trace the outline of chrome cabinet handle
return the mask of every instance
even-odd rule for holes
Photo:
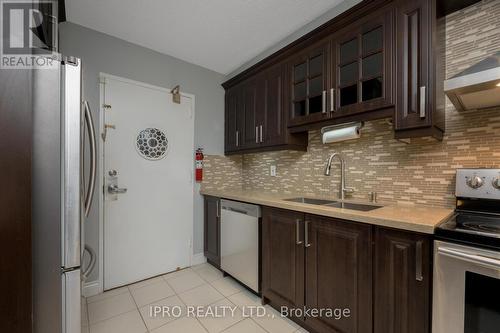
[[[333,112],[335,111],[335,88],[331,88],[330,95],[330,111]]]
[[[416,244],[416,281],[423,281],[423,242],[421,241],[417,241]]]
[[[259,130],[257,125],[255,128],[255,139],[256,143],[259,143]]]
[[[311,243],[309,243],[309,230],[308,232],[309,221],[306,220],[305,223],[305,237],[304,235],[305,247],[307,248],[311,246]]]
[[[421,87],[420,88],[420,118],[425,118],[426,116],[426,88],[427,87],[423,86]]]
[[[236,147],[240,146],[239,145],[239,132],[240,131],[236,130],[235,135],[236,143]]]
[[[97,162],[96,141],[95,131],[94,124],[90,108],[88,101],[84,101],[85,115],[85,121],[89,136],[90,144],[90,159],[91,157],[90,166],[90,175],[89,179],[87,192],[84,200],[85,216],[87,217],[90,211],[92,204],[94,193],[95,186],[96,182]]]
[[[296,219],[296,244],[298,245],[302,244],[302,241],[300,239],[300,224],[301,220],[300,219]]]
[[[327,93],[325,89],[322,93],[322,113],[326,113],[327,112],[326,107],[326,95]]]
[[[260,125],[260,141],[262,144],[263,140],[263,127],[264,126]]]
[[[216,202],[216,217],[219,218],[220,218],[220,209],[219,205],[220,201],[218,199]]]
[[[108,186],[108,192],[111,194],[122,194],[127,192],[127,188],[120,188],[115,184]]]

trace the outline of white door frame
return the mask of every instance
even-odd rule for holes
[[[104,182],[104,164],[105,160],[104,151],[104,143],[100,134],[104,132],[104,117],[105,111],[104,107],[105,97],[105,84],[107,79],[111,79],[140,86],[147,88],[161,91],[171,95],[171,89],[161,87],[138,81],[100,72],[99,75],[100,96],[99,101],[99,132],[97,137],[99,141],[98,156],[99,169],[98,176],[98,184],[97,188],[99,192],[98,198],[99,202],[99,260],[99,270],[98,281],[99,285],[98,292],[102,293],[104,289],[104,204],[104,194],[103,190]],[[192,265],[193,259],[193,247],[194,225],[194,217],[189,226],[190,230],[189,265]],[[195,120],[195,95],[183,92],[180,92],[181,95],[192,100],[193,123]],[[193,163],[191,172],[193,196],[194,197],[195,188],[194,175],[194,161]],[[194,150],[195,146],[193,146],[193,159],[194,157]]]

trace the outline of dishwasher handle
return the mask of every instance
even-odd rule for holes
[[[234,212],[242,214],[248,215],[248,212],[244,210],[239,209],[230,207],[224,207],[221,209]]]
[[[260,206],[247,203],[227,200],[221,198],[220,203],[221,211],[227,211],[259,218],[261,217],[261,208]]]

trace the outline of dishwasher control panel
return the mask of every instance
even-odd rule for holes
[[[227,210],[259,218],[261,217],[261,210],[260,206],[241,202],[233,201],[222,199],[221,202],[221,209],[223,210]]]

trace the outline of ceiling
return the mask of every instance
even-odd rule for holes
[[[228,74],[289,35],[343,1],[341,0],[164,0],[66,0],[66,11],[68,21],[96,30],[215,71],[224,74]]]

